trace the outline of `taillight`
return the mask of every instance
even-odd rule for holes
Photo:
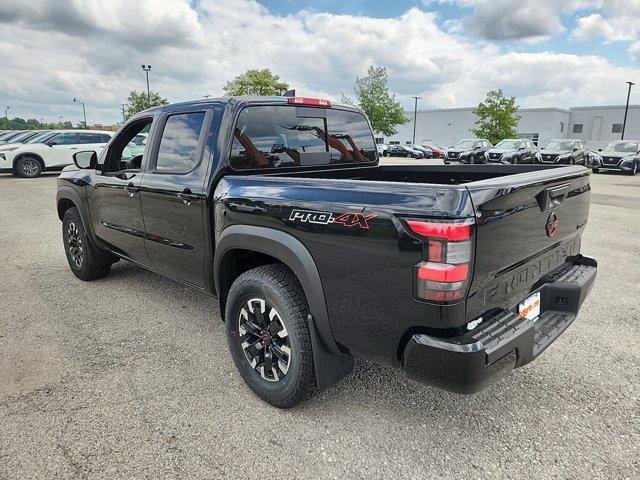
[[[288,102],[289,104],[302,105],[318,106],[331,107],[331,103],[329,100],[312,98],[302,97],[289,97]]]
[[[467,288],[470,277],[470,266],[472,250],[472,230],[474,222],[471,218],[459,221],[433,221],[409,220],[405,222],[413,233],[421,237],[424,246],[423,251],[423,261],[415,265],[415,271],[418,297],[426,300],[437,301],[453,301],[462,299]]]

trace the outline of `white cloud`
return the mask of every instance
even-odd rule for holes
[[[23,9],[7,8],[5,0],[0,0],[0,22],[3,32],[0,42],[0,104],[12,106],[12,114],[54,120],[59,114],[72,121],[81,120],[81,108],[72,102],[74,95],[86,101],[88,121],[118,121],[121,104],[131,89],[143,90],[146,86],[140,63],[151,64],[150,86],[173,102],[197,98],[206,94],[221,95],[223,83],[249,68],[271,68],[300,93],[338,100],[341,93],[351,94],[356,76],[362,76],[370,63],[388,67],[391,87],[409,107],[411,95],[420,95],[424,106],[450,107],[476,105],[488,89],[501,88],[509,95],[516,95],[521,106],[561,106],[620,102],[611,86],[640,75],[640,69],[616,67],[603,57],[591,56],[505,52],[494,44],[465,37],[459,30],[439,27],[436,14],[415,8],[394,19],[382,19],[305,11],[285,16],[275,15],[254,1],[232,0],[225,2],[206,0],[198,2],[174,0],[132,2],[121,0],[98,2],[58,1],[53,9],[46,0],[32,2]]]
[[[578,26],[573,30],[572,35],[579,40],[602,39],[606,41],[631,41],[637,39],[640,34],[640,2],[637,0],[608,0],[603,3],[601,12],[589,14],[578,19]]]

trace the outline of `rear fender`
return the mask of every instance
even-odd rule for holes
[[[214,259],[214,279],[216,291],[221,293],[221,265],[226,253],[235,249],[250,250],[266,254],[278,259],[292,270],[302,285],[310,310],[309,326],[314,350],[314,361],[319,388],[326,388],[350,372],[353,360],[351,356],[343,353],[335,342],[330,326],[324,293],[319,273],[311,255],[303,244],[293,236],[281,231],[263,227],[244,225],[234,225],[226,228],[220,235],[216,243]]]

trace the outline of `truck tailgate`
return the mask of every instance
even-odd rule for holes
[[[578,255],[580,251],[580,240],[587,221],[590,202],[590,182],[589,171],[582,167],[567,167],[547,169],[470,183],[467,187],[474,205],[477,224],[473,281],[469,289],[466,318],[470,321],[495,308],[508,309],[521,301],[536,288],[538,282],[546,273],[563,264],[568,257]]]

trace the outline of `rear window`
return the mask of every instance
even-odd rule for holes
[[[360,113],[339,110],[290,106],[257,106],[244,108],[240,114],[235,129],[230,161],[231,166],[236,169],[274,168],[374,162],[376,158],[376,147],[371,130],[364,116]]]

